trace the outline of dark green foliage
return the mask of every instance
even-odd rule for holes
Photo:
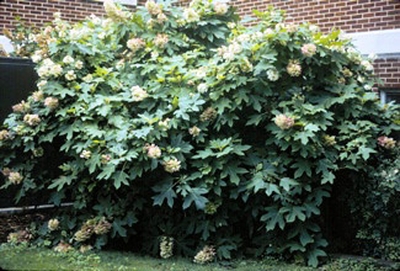
[[[41,41],[32,58],[38,62],[38,91],[18,106],[5,122],[0,141],[0,165],[7,178],[4,189],[12,185],[21,187],[16,199],[47,189],[49,202],[57,204],[72,199],[73,207],[58,215],[59,225],[41,233],[55,245],[61,240],[78,246],[90,244],[101,248],[109,239],[127,241],[138,250],[152,254],[169,255],[167,248],[177,254],[192,256],[199,262],[209,262],[215,254],[222,260],[242,255],[283,255],[289,258],[303,258],[308,265],[316,266],[328,243],[321,234],[320,221],[321,205],[328,196],[339,172],[345,170],[357,174],[349,175],[349,183],[359,184],[358,176],[368,175],[383,156],[394,157],[397,146],[388,136],[399,127],[398,107],[391,105],[382,106],[373,90],[372,65],[355,51],[349,41],[342,38],[339,31],[324,35],[315,26],[286,24],[280,12],[271,9],[259,15],[261,22],[253,28],[236,24],[236,15],[224,5],[205,1],[195,1],[186,9],[150,2],[133,14],[109,3],[105,5],[109,17],[105,19],[92,18],[72,26],[56,17],[52,26],[35,37]]]

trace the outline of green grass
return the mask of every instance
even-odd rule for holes
[[[15,246],[4,244],[0,246],[0,267],[6,270],[66,270],[71,271],[75,270],[80,271],[88,270],[111,271],[134,271],[218,271],[227,270],[250,271],[311,271],[315,270],[326,271],[389,271],[398,270],[399,265],[389,267],[385,267],[376,265],[376,261],[367,258],[359,260],[344,258],[339,258],[332,261],[317,269],[313,268],[280,262],[274,259],[269,258],[262,260],[239,260],[228,262],[211,263],[204,265],[193,264],[189,259],[176,258],[164,259],[159,259],[126,252],[109,251],[91,252],[83,254],[76,251],[65,253],[59,253],[49,249],[41,248],[34,248],[21,245]]]
[[[163,259],[158,259],[134,254],[126,252],[120,252],[102,251],[94,253],[93,252],[82,254],[78,252],[58,253],[49,249],[21,247],[2,246],[0,249],[0,267],[6,270],[90,270],[109,271],[113,270],[122,271],[128,270],[141,271],[218,271],[226,270],[253,271],[267,270],[282,271],[307,271],[316,269],[282,263],[272,259],[260,261],[249,260],[215,263],[200,265],[193,263],[188,259],[177,258]]]

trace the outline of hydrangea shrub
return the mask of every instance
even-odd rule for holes
[[[399,128],[399,108],[391,104],[382,106],[372,88],[375,83],[371,61],[363,58],[338,31],[322,34],[316,26],[306,23],[299,25],[285,23],[283,13],[273,9],[255,13],[259,20],[258,25],[247,27],[239,23],[233,9],[224,4],[195,0],[185,9],[166,2],[158,3],[150,1],[133,13],[109,1],[105,1],[106,18],[91,17],[79,23],[69,24],[56,16],[52,24],[30,38],[38,45],[32,55],[40,78],[35,92],[13,108],[0,133],[0,165],[5,178],[4,188],[19,186],[16,200],[43,190],[48,191],[48,201],[57,205],[70,200],[74,207],[59,209],[59,215],[37,229],[37,237],[52,246],[101,247],[108,242],[129,241],[137,249],[166,258],[179,254],[194,257],[196,262],[207,262],[215,257],[228,259],[240,255],[258,256],[267,254],[303,257],[309,265],[317,266],[319,257],[324,256],[327,242],[322,235],[320,225],[321,205],[327,197],[338,173],[344,170],[367,175],[378,161],[378,155],[392,156],[398,145],[389,135]]]

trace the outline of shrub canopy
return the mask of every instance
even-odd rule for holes
[[[338,30],[323,35],[315,25],[285,23],[282,12],[272,9],[255,13],[259,20],[255,26],[245,26],[239,23],[233,9],[224,4],[207,1],[194,1],[184,8],[165,3],[148,2],[133,13],[107,0],[105,6],[106,18],[92,16],[81,23],[68,24],[58,14],[52,24],[30,37],[37,45],[31,58],[37,63],[38,89],[24,101],[14,107],[0,134],[0,166],[6,179],[3,188],[18,187],[17,200],[34,193],[46,191],[47,200],[57,206],[66,201],[73,202],[73,208],[59,209],[59,215],[37,229],[38,239],[59,247],[92,245],[99,248],[110,240],[128,239],[139,250],[167,257],[177,254],[195,256],[196,262],[209,261],[216,252],[217,257],[228,259],[235,255],[263,255],[268,254],[304,257],[309,265],[316,265],[327,244],[321,233],[321,206],[340,173],[348,172],[349,182],[364,182],[380,160],[396,157],[397,144],[389,135],[399,128],[399,110],[394,104],[381,105],[373,88],[375,83],[371,62],[360,55]]]

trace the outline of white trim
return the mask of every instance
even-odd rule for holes
[[[379,91],[380,97],[380,98],[382,105],[386,104],[387,103],[391,101],[388,101],[388,96],[393,95],[393,94],[397,96],[400,94],[400,90],[394,89],[384,89]]]
[[[61,207],[66,207],[73,206],[73,203],[62,203],[58,206],[57,206],[53,204],[46,204],[33,206],[15,207],[4,208],[0,208],[0,214],[7,213],[7,214],[12,213],[27,211],[34,210],[54,208]]]
[[[6,37],[2,35],[0,35],[0,44],[4,46],[3,47],[7,53],[9,53],[13,51],[14,49],[9,39]]]
[[[400,29],[391,29],[389,30],[384,30],[364,32],[354,33],[347,33],[346,36],[352,39],[353,43],[360,52],[360,53],[365,55],[374,54],[378,55],[378,57],[382,56],[391,55],[396,57],[400,57]]]
[[[137,0],[114,0],[112,1],[117,2],[124,5],[136,6],[137,4]],[[104,0],[93,0],[91,1],[100,2],[104,2]]]

